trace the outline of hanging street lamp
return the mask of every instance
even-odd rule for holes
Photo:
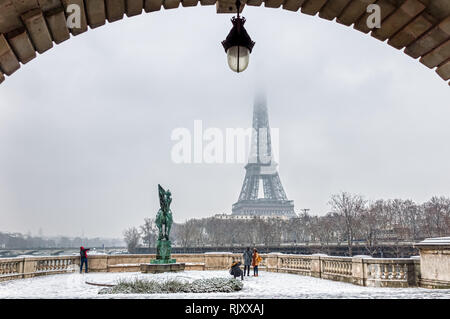
[[[244,71],[248,67],[249,61],[249,56],[255,43],[251,39],[244,27],[246,20],[243,16],[242,19],[239,14],[241,4],[239,0],[237,0],[236,3],[237,13],[237,17],[232,17],[231,21],[233,25],[233,27],[224,41],[221,42],[227,54],[227,58],[228,64],[231,70],[238,73]]]

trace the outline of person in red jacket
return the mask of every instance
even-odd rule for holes
[[[83,265],[84,263],[85,265],[85,273],[89,272],[88,271],[88,264],[87,251],[91,250],[88,248],[85,249],[82,245],[80,248],[80,273],[82,273]]]

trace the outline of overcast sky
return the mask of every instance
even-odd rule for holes
[[[204,127],[230,128],[251,126],[253,102],[256,92],[265,90],[268,102],[270,124],[280,130],[280,177],[289,198],[294,200],[296,209],[310,208],[312,214],[325,214],[329,209],[327,203],[331,195],[340,191],[359,193],[370,199],[398,197],[422,202],[434,195],[450,195],[450,91],[448,85],[431,70],[401,52],[369,36],[334,22],[278,9],[247,7],[244,12],[247,30],[256,43],[247,70],[239,75],[229,70],[221,43],[231,28],[230,15],[216,15],[214,6],[161,11],[125,19],[87,32],[61,44],[24,66],[0,86],[0,231],[38,232],[40,226],[45,235],[74,235],[121,237],[125,228],[142,224],[144,217],[153,217],[159,207],[157,188],[158,182],[172,191],[174,220],[178,222],[195,217],[206,217],[218,213],[231,213],[231,206],[238,198],[245,172],[243,164],[175,164],[171,159],[171,133],[175,128],[184,127],[193,130],[194,120],[202,120]]]

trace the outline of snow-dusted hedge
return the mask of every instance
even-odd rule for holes
[[[99,294],[143,294],[166,293],[204,293],[221,292],[228,293],[241,290],[244,284],[240,281],[235,279],[219,278],[211,278],[209,279],[199,279],[192,282],[183,282],[175,279],[162,282],[151,280],[136,279],[133,281],[119,281],[118,284],[113,287],[104,288],[99,291]]]

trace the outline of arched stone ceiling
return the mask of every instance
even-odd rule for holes
[[[88,0],[0,0],[0,84],[5,80],[5,75],[10,76],[23,65],[37,57],[36,52],[41,54],[71,37],[101,26],[107,22],[113,22],[123,19],[125,15],[129,17],[158,10],[201,5],[216,5],[217,13],[231,13],[235,11],[235,0]],[[383,41],[398,50],[403,50],[405,54],[432,69],[445,81],[450,80],[450,0],[264,0],[241,0],[243,9],[245,5],[278,8],[313,15],[351,27],[356,30],[370,35],[375,39]],[[79,5],[81,9],[81,28],[69,29],[66,25],[67,7],[72,4]],[[369,29],[366,22],[369,15],[366,10],[369,4],[378,4],[381,9],[381,29]]]

